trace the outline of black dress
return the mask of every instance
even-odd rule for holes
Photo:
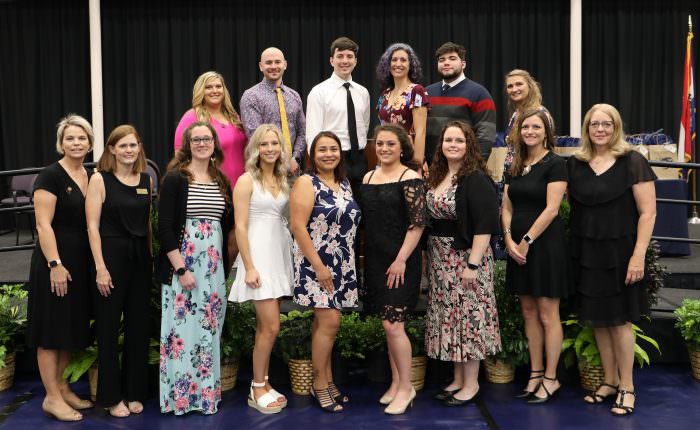
[[[363,302],[365,309],[372,313],[379,314],[381,318],[392,322],[405,321],[409,312],[414,309],[418,298],[421,279],[421,254],[420,245],[416,247],[406,262],[406,266],[403,285],[397,288],[388,289],[386,272],[395,259],[404,241],[406,233],[410,228],[426,226],[427,216],[425,196],[425,183],[420,179],[401,180],[397,182],[382,184],[361,184],[360,202],[365,230],[364,254],[365,258],[364,275],[365,296]]]
[[[642,155],[635,151],[631,151],[617,159],[611,167],[600,175],[596,174],[587,163],[573,157],[568,160],[569,190],[571,205],[571,248],[579,305],[579,319],[593,327],[604,327],[622,325],[629,321],[639,320],[642,315],[649,311],[646,293],[646,280],[630,285],[624,283],[628,266],[637,238],[637,226],[639,215],[631,187],[637,183],[656,180],[656,176]]]
[[[151,199],[150,176],[146,173],[141,173],[139,183],[133,187],[120,182],[112,172],[100,172],[104,182],[105,195],[100,218],[100,235],[103,258],[114,287],[109,296],[103,297],[95,287],[93,292],[100,371],[97,388],[97,403],[107,407],[112,406],[124,399],[131,401],[144,401],[148,396],[149,303],[152,272],[152,264],[148,246],[149,216]],[[120,327],[124,325],[123,355],[120,359],[119,346]]]
[[[50,270],[38,240],[32,256],[28,286],[29,292],[27,342],[30,347],[41,347],[47,349],[77,350],[85,348],[92,343],[89,327],[91,312],[90,288],[95,286],[91,275],[92,257],[88,240],[85,212],[85,198],[80,189],[58,162],[43,169],[37,178],[34,189],[41,189],[49,192],[57,197],[52,226],[55,236],[59,257],[72,278],[68,283],[68,293],[62,298],[51,292],[50,281]]]
[[[566,242],[564,224],[558,215],[529,247],[526,264],[521,266],[509,256],[507,261],[506,282],[508,290],[514,294],[538,297],[565,298],[571,294],[572,290],[570,258]],[[507,176],[508,196],[512,205],[511,236],[517,244],[545,209],[547,204],[547,187],[550,182],[568,181],[566,162],[562,157],[550,152],[537,163],[532,166],[529,173],[515,177]]]

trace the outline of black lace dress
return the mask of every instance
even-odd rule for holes
[[[592,327],[604,327],[622,325],[629,321],[635,321],[648,311],[646,288],[646,279],[631,285],[624,284],[628,266],[637,238],[637,226],[639,215],[631,187],[636,183],[656,180],[656,176],[642,155],[635,151],[631,151],[617,159],[609,169],[598,175],[591,168],[588,163],[572,157],[568,160],[569,188],[571,207],[570,228],[574,275],[578,294],[579,319]]]
[[[416,247],[406,262],[406,266],[403,285],[397,288],[388,289],[386,271],[394,261],[403,243],[407,231],[412,228],[426,226],[427,216],[425,196],[425,182],[418,178],[390,183],[380,184],[367,183],[361,186],[360,201],[365,229],[364,259],[364,308],[386,320],[393,322],[405,321],[409,313],[414,309],[418,298],[421,278],[421,253],[420,246]]]

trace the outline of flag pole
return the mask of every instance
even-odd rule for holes
[[[700,224],[700,217],[698,213],[697,205],[693,204],[691,208],[691,215],[687,222],[690,224]],[[692,199],[697,201],[697,169],[690,169],[689,174],[693,174],[692,187]],[[695,162],[696,158],[697,147],[695,148],[691,147],[691,158],[692,162]],[[692,34],[692,16],[688,14],[688,28],[689,34]]]

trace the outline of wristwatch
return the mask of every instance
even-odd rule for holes
[[[525,234],[522,239],[523,240],[530,245],[534,242],[534,238],[533,240],[528,234]]]
[[[57,260],[52,260],[48,262],[48,266],[49,268],[53,268],[57,267],[57,266],[62,264],[61,260],[59,259],[55,259]]]
[[[477,270],[479,269],[479,265],[468,262],[467,263],[467,267],[471,270]]]
[[[179,268],[174,271],[178,276],[179,277],[184,275],[187,271],[187,270],[184,266],[180,268]]]

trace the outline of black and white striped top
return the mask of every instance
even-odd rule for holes
[[[221,220],[225,209],[225,200],[219,189],[218,185],[214,182],[210,183],[193,182],[189,184],[189,189],[187,203],[187,218],[205,218]]]

